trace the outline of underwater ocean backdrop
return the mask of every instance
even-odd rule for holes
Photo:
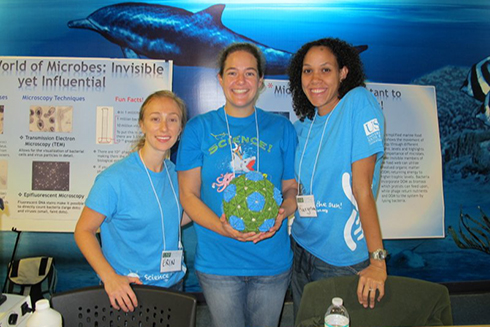
[[[189,20],[196,25],[194,32],[201,33],[201,44],[196,44],[195,50],[170,57],[169,50],[157,50],[146,53],[146,57],[174,60],[173,89],[188,104],[190,117],[213,108],[207,106],[207,99],[222,95],[216,92],[216,70],[211,59],[213,40],[211,33],[218,31],[229,38],[242,37],[261,44],[278,58],[278,69],[271,71],[267,78],[282,79],[288,78],[281,69],[284,59],[306,42],[323,37],[338,37],[358,46],[368,46],[361,54],[369,82],[429,85],[436,87],[443,167],[446,234],[444,238],[422,239],[386,240],[385,245],[391,255],[387,261],[389,274],[407,276],[440,282],[490,280],[490,116],[485,116],[485,98],[472,96],[460,90],[473,65],[486,60],[487,64],[476,68],[488,72],[490,51],[490,3],[485,0],[458,1],[454,0],[308,1],[226,1],[221,3],[190,1],[148,1],[138,3],[146,15],[163,5],[167,13],[175,14],[172,19]],[[106,17],[97,17],[81,22],[99,9],[122,3],[117,1],[2,0],[0,4],[0,56],[110,57],[119,58],[145,55],[142,49],[121,42],[107,34],[107,28],[122,28],[110,20],[116,11]],[[47,253],[55,257],[59,277],[58,291],[96,284],[97,278],[79,252],[70,233],[21,233],[16,258]],[[192,267],[195,244],[194,228],[190,226],[184,230],[184,243],[190,272],[185,283],[187,291],[200,291]],[[0,235],[0,281],[4,279],[17,234],[4,230]],[[186,35],[172,36],[170,32],[164,36],[181,47],[189,46]],[[134,13],[127,20],[138,31],[149,26],[137,25],[139,16]],[[142,43],[148,42],[154,35],[150,33],[134,33]]]

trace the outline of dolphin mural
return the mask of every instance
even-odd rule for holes
[[[181,66],[193,66],[216,67],[216,59],[219,51],[231,43],[240,42],[249,42],[258,46],[264,54],[267,63],[266,74],[271,75],[280,75],[285,73],[291,57],[292,53],[266,46],[240,34],[236,33],[224,26],[221,20],[225,5],[221,4],[214,5],[204,10],[194,13],[175,7],[155,4],[137,3],[121,3],[100,8],[84,19],[73,20],[67,23],[69,28],[89,29],[99,33],[108,40],[120,46],[125,57],[130,58],[144,58],[173,60],[174,64]],[[368,46],[358,46],[358,51],[362,53]]]

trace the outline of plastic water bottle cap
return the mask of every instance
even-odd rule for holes
[[[343,299],[339,297],[334,297],[332,300],[332,304],[336,306],[341,306],[343,303]]]
[[[36,310],[44,310],[50,308],[50,305],[49,300],[45,299],[41,299],[41,300],[36,301]]]

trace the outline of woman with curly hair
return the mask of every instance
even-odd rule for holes
[[[330,277],[355,274],[360,276],[357,291],[359,302],[365,307],[374,307],[376,294],[379,302],[384,295],[384,283],[387,277],[385,260],[386,252],[383,247],[375,200],[379,182],[381,161],[384,151],[384,119],[381,108],[373,95],[365,88],[363,67],[357,50],[346,42],[335,38],[325,38],[305,44],[293,57],[288,70],[290,87],[293,98],[293,107],[299,119],[295,126],[298,136],[298,143],[295,161],[295,171],[299,186],[297,201],[298,207],[292,227],[292,246],[294,254],[292,289],[295,314],[299,306],[304,286],[309,282]]]

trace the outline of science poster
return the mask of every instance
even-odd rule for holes
[[[4,201],[5,208],[1,214],[0,225],[2,230],[18,229],[24,231],[57,231],[72,232],[83,207],[87,195],[98,173],[130,152],[141,135],[138,121],[140,108],[145,98],[155,91],[172,88],[172,62],[152,60],[34,57],[0,57],[0,87],[2,96],[1,103],[3,111],[3,129],[0,135],[0,195]]]

